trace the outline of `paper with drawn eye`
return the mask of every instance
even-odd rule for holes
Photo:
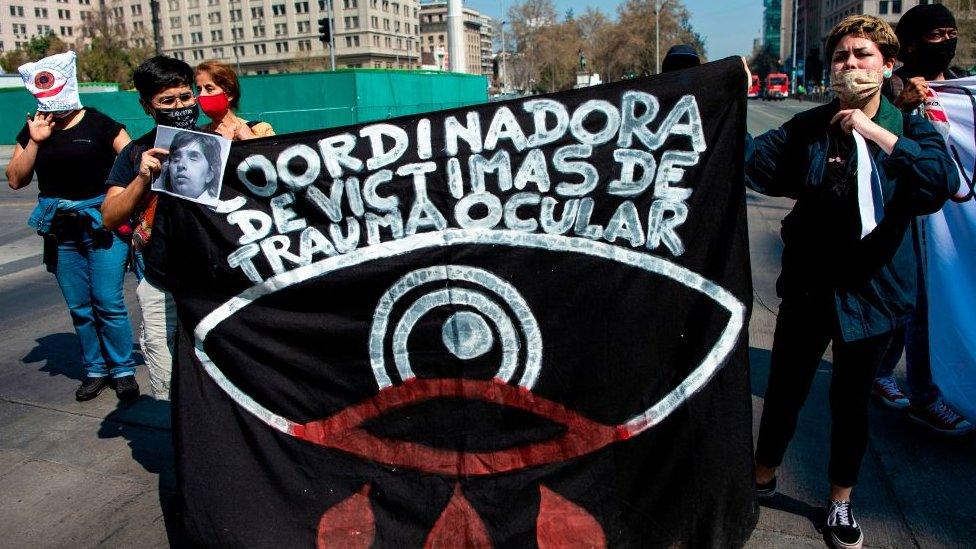
[[[857,161],[857,186],[858,202],[861,225],[861,238],[866,237],[877,225],[883,217],[884,210],[883,195],[876,166],[864,138],[855,129],[852,133],[855,141]]]
[[[224,170],[229,156],[231,140],[209,133],[181,129],[165,126],[158,126],[154,147],[170,151],[162,163],[161,172],[151,185],[152,190],[209,206],[214,208],[218,205]]]
[[[76,69],[76,54],[73,50],[65,53],[50,56],[35,62],[23,64],[18,69],[26,88],[38,100],[38,110],[42,112],[51,112],[82,109],[82,105],[80,101]]]

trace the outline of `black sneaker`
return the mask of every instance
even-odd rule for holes
[[[75,395],[77,401],[87,401],[96,398],[103,389],[109,385],[109,381],[107,376],[101,377],[86,377],[82,382],[80,386],[76,391]]]
[[[861,549],[863,541],[863,534],[853,515],[850,501],[831,501],[827,517],[827,528],[830,533],[831,539],[835,546],[840,549]]]
[[[777,487],[777,480],[775,476],[767,483],[755,483],[755,489],[757,498],[761,500],[768,500],[775,496]]]
[[[121,377],[112,379],[112,385],[119,399],[123,401],[129,401],[138,398],[140,394],[140,390],[133,374]]]

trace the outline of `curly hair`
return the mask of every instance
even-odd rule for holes
[[[896,58],[899,50],[899,42],[892,27],[885,21],[876,17],[867,15],[851,15],[839,22],[831,31],[827,39],[825,53],[828,59],[832,56],[835,49],[842,38],[849,35],[868,39],[876,44],[886,60]]]

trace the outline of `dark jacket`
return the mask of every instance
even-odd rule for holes
[[[869,141],[869,147],[878,170],[884,197],[884,216],[876,229],[863,239],[859,238],[860,223],[856,215],[856,193],[838,202],[824,176],[831,139],[853,139],[831,130],[830,121],[840,108],[837,101],[798,114],[781,127],[747,141],[745,172],[747,186],[764,195],[793,197],[797,203],[783,221],[781,234],[785,245],[777,291],[781,298],[833,299],[839,323],[839,337],[848,342],[881,334],[900,326],[915,304],[916,257],[907,228],[913,216],[936,212],[959,187],[958,172],[947,154],[944,140],[931,124],[918,116],[903,114],[884,98],[874,121],[899,137],[890,156]],[[856,156],[852,149],[847,161],[848,177],[856,181]],[[838,236],[836,226],[853,226],[854,232]]]

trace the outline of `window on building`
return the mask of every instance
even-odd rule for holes
[[[236,55],[240,57],[244,57],[245,55],[245,47],[243,46],[235,46],[234,49]]]
[[[287,23],[275,23],[274,26],[274,30],[275,36],[287,36]]]
[[[288,42],[276,42],[276,47],[277,53],[287,53],[289,50],[289,46]]]
[[[295,2],[295,12],[300,14],[309,12],[309,2]]]
[[[141,16],[142,14],[142,5],[140,4],[134,4],[130,6],[132,16]]]
[[[180,5],[178,0],[169,0],[168,4],[170,12],[171,11],[178,11]]]
[[[232,33],[232,38],[236,40],[237,39],[242,39],[244,36],[244,29],[240,27],[236,27],[231,29]]]
[[[223,34],[222,30],[215,30],[211,31],[211,41],[214,42],[222,42],[223,40]]]
[[[187,17],[188,22],[189,26],[201,26],[201,18],[200,14],[192,14]]]
[[[902,1],[900,0],[892,0],[892,13],[894,14],[898,14],[902,13]]]
[[[266,28],[262,25],[252,26],[252,33],[254,37],[264,37],[266,33]]]
[[[262,54],[266,54],[267,51],[266,44],[262,43],[258,44],[254,44],[254,48],[255,54],[261,55]]]
[[[358,1],[356,0],[344,0],[344,8],[347,9],[354,9],[358,7]]]
[[[182,46],[184,42],[183,41],[183,36],[179,34],[173,34],[175,35],[171,35],[171,41],[173,45],[178,46]]]
[[[200,7],[199,6],[199,0],[187,0],[187,7],[191,9]]]
[[[400,7],[399,3],[393,2],[392,5],[394,14],[399,15],[400,11]]]
[[[311,51],[311,41],[309,40],[300,40],[299,39],[298,44],[299,51],[306,52]]]
[[[387,0],[383,0],[382,4],[382,8],[384,12],[388,12],[390,7],[390,2]]]
[[[133,28],[136,32],[140,32],[144,30],[144,23],[141,21],[137,21],[133,22]]]
[[[380,45],[380,37],[376,35],[373,35],[373,44],[375,47],[379,47]]]
[[[383,20],[383,26],[384,30],[389,31],[390,29],[390,23],[389,19],[385,18]]]
[[[42,18],[47,18],[48,16],[48,12],[47,8],[36,8],[34,9],[35,15],[35,17]]]
[[[392,41],[390,37],[385,37],[384,41],[385,45],[386,48],[390,48],[392,47],[391,42],[392,44]]]
[[[61,26],[60,29],[60,34],[63,36],[69,36],[67,37],[73,36],[73,31],[72,27],[68,26]]]
[[[208,0],[207,6],[219,6],[220,4],[220,0]]]
[[[191,40],[191,44],[198,44],[203,42],[203,36],[202,32],[193,32],[190,34]]]
[[[285,4],[276,4],[272,6],[273,17],[278,17],[286,15]]]
[[[219,59],[225,58],[224,57],[224,48],[220,47],[212,49],[213,57]]]
[[[184,52],[174,52],[173,55],[174,58],[181,60],[185,60]]]
[[[344,18],[345,26],[346,29],[355,29],[359,28],[359,20],[358,16],[350,16]]]
[[[887,0],[880,0],[878,3],[878,10],[879,14],[887,14],[889,9],[889,1]]]
[[[208,12],[208,20],[210,24],[221,24],[221,12]]]
[[[204,54],[203,50],[194,50],[192,51],[193,59],[196,60],[203,60],[204,58]]]
[[[263,18],[264,14],[264,12],[263,7],[258,6],[260,7],[252,7],[251,10],[251,15],[252,19]]]
[[[24,15],[24,10],[22,6],[15,6],[11,5],[9,8],[11,16],[19,17],[23,17]]]
[[[370,28],[377,29],[378,27],[378,17],[374,16],[371,16],[370,21]]]
[[[310,25],[310,21],[298,21],[296,24],[298,34],[305,34],[309,33],[311,29]]]

